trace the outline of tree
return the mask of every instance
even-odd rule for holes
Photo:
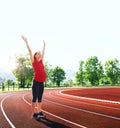
[[[26,73],[25,80],[27,82],[25,82],[27,85],[28,88],[29,86],[30,85],[33,78],[33,69],[31,63],[31,62],[28,56],[30,55],[28,53],[25,57]]]
[[[102,78],[103,74],[103,67],[101,63],[95,55],[94,57],[92,57],[88,58],[88,59],[85,64],[85,68],[84,66],[85,70],[85,76],[88,81],[93,85],[98,85],[99,84],[99,80]]]
[[[72,79],[70,78],[71,79],[67,79],[67,81],[65,81],[64,85],[67,87],[73,86],[74,83]]]
[[[76,81],[78,84],[82,84],[83,86],[84,82],[84,61],[80,61],[79,64],[79,70],[80,71],[76,72],[76,76],[74,77],[76,77]]]
[[[12,81],[14,80],[8,79],[6,79],[4,83],[5,86],[8,86],[8,92],[11,85],[12,87],[14,82]]]
[[[33,71],[32,67],[30,63],[30,61],[27,55],[26,56],[20,55],[17,57],[16,58],[16,67],[13,71],[13,73],[16,77],[19,83],[20,83],[20,87],[25,87],[26,82],[28,84],[32,79],[33,75]]]
[[[120,65],[118,60],[116,59],[112,59],[114,60],[109,60],[105,62],[105,72],[107,76],[110,80],[111,84],[113,84],[113,85],[118,83],[120,76]]]
[[[56,66],[53,70],[52,77],[52,82],[57,84],[59,88],[61,82],[65,79],[65,73],[63,69],[57,66],[57,68]]]
[[[31,67],[26,67],[26,71],[25,82],[27,85],[28,88],[29,86],[30,84],[31,86],[31,82],[33,78],[33,68]]]
[[[52,69],[50,64],[47,63],[49,62],[45,62],[45,69],[47,76],[46,80],[45,85],[46,86],[51,83],[52,75],[52,73],[53,69]]]

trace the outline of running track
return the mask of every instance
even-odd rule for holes
[[[43,111],[46,115],[48,119],[43,119],[39,121],[37,121],[33,119],[31,119],[31,91],[16,92],[6,93],[0,93],[0,128],[54,128],[120,128],[120,88],[91,88],[83,89],[85,88],[80,88],[78,89],[55,89],[45,90],[43,98]]]

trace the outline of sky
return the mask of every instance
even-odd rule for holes
[[[120,40],[120,0],[0,0],[0,68],[6,69],[10,70],[14,68],[14,56],[17,54],[24,54],[28,53],[27,49],[24,42],[21,38],[21,34],[22,35],[26,36],[29,44],[33,52],[43,49],[42,48],[44,39],[46,43],[45,60],[54,67],[59,66],[66,70],[66,69],[70,69],[76,71],[78,70],[79,66],[79,61],[82,60],[86,61],[89,57],[93,56],[97,56],[99,60],[103,63],[107,60],[111,59],[116,58],[120,61],[120,52],[119,48]]]

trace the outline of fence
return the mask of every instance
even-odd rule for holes
[[[14,85],[10,86],[12,85],[8,86],[10,85],[6,86],[3,85],[5,84],[3,84],[1,85],[0,86],[0,92],[4,92],[13,91],[20,91],[27,90],[31,90],[31,87],[30,86],[28,87],[21,88],[21,87]]]

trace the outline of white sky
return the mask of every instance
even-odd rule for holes
[[[34,51],[41,50],[43,38],[46,42],[46,46],[45,61],[54,66],[58,65],[65,69],[77,70],[79,65],[79,60],[85,60],[92,56],[97,56],[100,61],[105,62],[106,60],[116,58],[120,60],[120,52],[119,48],[120,40],[120,0],[0,0],[0,67],[9,69],[13,68],[11,58],[13,58],[15,54],[20,53],[24,54],[28,52],[25,45],[21,38],[22,33],[28,38],[29,44]]]

